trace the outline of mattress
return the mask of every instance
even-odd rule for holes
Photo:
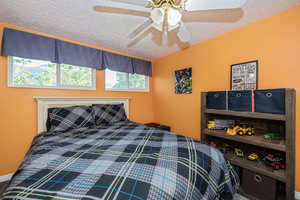
[[[125,121],[93,128],[82,128],[64,132],[44,132],[35,138],[30,149],[26,155],[23,162],[13,177],[7,189],[3,194],[2,199],[48,199],[119,200],[205,200],[232,199],[238,187],[238,178],[230,165],[218,150],[193,139],[132,122]]]

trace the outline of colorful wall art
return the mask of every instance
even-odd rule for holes
[[[192,92],[192,68],[188,68],[184,69],[175,71],[175,93],[178,94],[191,94]]]

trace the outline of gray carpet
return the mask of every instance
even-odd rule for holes
[[[249,199],[242,196],[238,194],[237,194],[234,199],[235,200],[249,200]]]

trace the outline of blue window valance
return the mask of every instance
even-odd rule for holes
[[[2,50],[1,52],[3,56],[13,56],[31,59],[43,60],[52,61],[52,62],[56,61],[56,55],[55,50],[56,46],[55,43],[55,39],[42,36],[12,29],[4,29],[2,44]]]
[[[151,62],[145,61],[140,59],[132,58],[133,69],[133,73],[139,74],[143,75],[152,76],[152,69]]]
[[[104,68],[107,68],[113,71],[116,71],[129,73],[133,73],[133,71],[132,58],[125,56],[108,52],[103,52],[103,62]]]
[[[109,69],[115,71],[130,73],[135,73],[148,76],[152,76],[152,67],[150,62],[113,53],[101,50],[75,44],[56,39],[51,38],[16,30],[14,29],[4,28],[1,56],[13,56],[31,59],[45,60],[61,64],[67,64],[88,67],[100,70],[108,68]]]
[[[78,45],[73,43],[65,42],[66,41],[57,40],[56,42],[57,58],[56,62],[60,64],[65,64],[81,66],[88,67],[101,70],[103,66],[103,59],[102,54],[104,53],[100,50],[83,46]]]

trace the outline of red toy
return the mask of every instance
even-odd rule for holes
[[[285,165],[283,159],[279,157],[272,154],[268,154],[264,159],[265,163],[269,166],[273,168],[274,170],[285,169]]]

